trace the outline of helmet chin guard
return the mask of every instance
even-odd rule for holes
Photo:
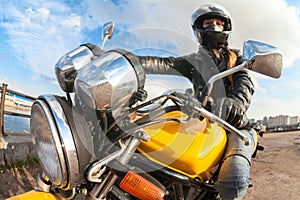
[[[199,43],[204,46],[210,49],[218,49],[228,45],[228,42],[229,34],[224,32],[208,31],[199,31],[197,32],[196,32]]]

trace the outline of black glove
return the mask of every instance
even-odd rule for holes
[[[241,125],[244,113],[244,112],[241,105],[233,99],[228,97],[226,97],[224,98],[218,99],[215,106],[214,113],[221,118],[230,124],[237,128]]]

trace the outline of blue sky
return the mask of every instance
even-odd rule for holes
[[[159,48],[164,56],[167,52],[177,55],[186,54],[196,51],[197,46],[190,25],[190,17],[193,11],[203,3],[212,2],[219,3],[228,9],[233,19],[233,31],[230,42],[231,47],[241,48],[244,40],[253,39],[266,42],[279,47],[284,54],[284,70],[281,78],[277,80],[252,73],[256,88],[248,114],[249,117],[260,119],[266,116],[275,116],[281,114],[295,116],[300,116],[299,96],[300,86],[299,77],[300,53],[299,49],[300,43],[300,2],[296,0],[231,0],[201,1],[190,0],[186,1],[178,0],[94,0],[21,0],[17,1],[1,0],[0,5],[0,83],[8,83],[8,88],[34,96],[47,93],[63,94],[58,85],[54,73],[54,65],[63,54],[75,48],[82,43],[88,43],[100,44],[102,27],[105,22],[113,20],[116,24],[116,30],[114,38],[107,43],[106,50],[117,47],[137,51],[143,48]]]

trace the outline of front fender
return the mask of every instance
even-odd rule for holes
[[[63,198],[60,198],[57,196],[51,193],[42,192],[33,190],[30,191],[13,197],[11,197],[6,200],[41,200],[45,199],[50,200],[60,200]]]

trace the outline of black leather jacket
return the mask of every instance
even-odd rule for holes
[[[200,47],[197,53],[192,53],[192,54],[180,57],[168,57],[140,56],[138,57],[146,73],[151,74],[174,74],[181,75],[189,79],[193,84],[196,97],[198,97],[204,86],[211,76],[227,69],[228,54],[226,50],[221,50],[221,58],[217,59],[214,54],[210,51]],[[218,101],[218,99],[225,97],[229,98],[234,104],[235,109],[233,118],[234,117],[239,119],[232,125],[238,128],[243,128],[248,124],[248,120],[246,116],[246,112],[250,104],[251,98],[254,92],[254,86],[248,73],[246,70],[235,72],[232,77],[233,83],[229,81],[228,77],[223,78],[215,83],[211,96],[215,103],[211,106],[212,110]],[[233,50],[238,57],[237,64],[240,64],[242,61],[240,53],[238,50]]]

